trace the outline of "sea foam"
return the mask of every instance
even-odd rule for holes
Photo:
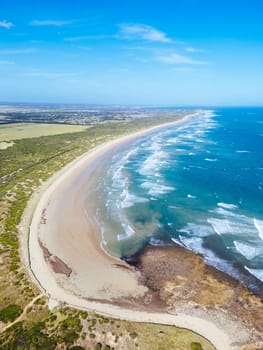
[[[255,218],[253,220],[255,228],[257,229],[259,236],[263,241],[263,220],[259,220]]]
[[[148,194],[149,194],[152,196],[156,196],[160,195],[165,194],[174,190],[175,190],[175,188],[171,186],[161,185],[163,184],[158,184],[154,182],[151,182],[147,181],[143,183],[142,182],[141,187],[148,190]]]
[[[121,202],[120,207],[123,208],[127,208],[131,207],[136,204],[139,203],[147,203],[149,200],[145,198],[138,196],[135,195],[128,192],[127,188],[125,188],[121,194],[120,197]]]
[[[205,158],[205,161],[214,162],[218,161],[217,160],[217,158]]]
[[[207,220],[207,221],[213,228],[215,232],[219,235],[231,233],[231,229],[229,223],[229,221],[225,219],[221,219],[212,218],[208,219]]]
[[[234,241],[234,245],[237,251],[242,255],[248,260],[254,259],[257,256],[262,253],[263,253],[263,249],[258,247],[253,246],[249,244],[238,241]]]
[[[245,269],[254,276],[258,279],[262,281],[263,283],[263,270],[261,269],[247,268],[249,267],[245,266]]]
[[[217,203],[218,206],[226,209],[236,209],[239,207],[235,206],[237,205],[231,204],[226,203],[221,202]]]
[[[187,234],[188,236],[192,236],[192,237],[196,236],[201,237],[205,237],[213,234],[214,232],[210,226],[202,224],[189,223],[182,228],[176,231],[178,232]]]

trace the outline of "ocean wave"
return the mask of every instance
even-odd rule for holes
[[[166,160],[167,156],[166,152],[165,152],[159,148],[159,150],[154,153],[147,158],[141,165],[139,170],[138,171],[139,174],[145,176],[152,175],[154,171],[154,173],[158,172],[163,165],[166,164]]]
[[[214,162],[215,162],[219,159],[215,158],[205,158],[205,161]]]
[[[127,185],[127,181],[128,179],[123,176],[123,166],[121,166],[113,173],[112,178],[112,189],[121,189]]]
[[[127,163],[128,160],[133,156],[137,154],[140,148],[138,146],[134,147],[130,150],[130,151],[122,153],[122,157],[120,159],[118,154],[112,158],[112,164],[116,166],[117,167],[119,167],[119,165],[123,165],[122,166]]]
[[[167,143],[172,144],[176,143],[177,144],[180,140],[180,138],[176,137],[171,137],[173,138],[169,138],[167,141]]]
[[[185,133],[185,134],[180,136],[180,139],[182,140],[186,139],[184,140],[192,140],[190,141],[195,140],[195,135],[191,134],[193,133],[187,132],[189,133]]]
[[[236,150],[236,153],[252,153],[250,151],[246,150]]]
[[[122,223],[122,227],[123,227],[125,232],[121,234],[118,234],[117,237],[118,241],[126,239],[130,237],[135,234],[135,230],[132,228],[130,224],[126,223]]]
[[[141,184],[141,187],[148,190],[148,194],[152,196],[156,196],[168,193],[169,192],[174,191],[175,189],[174,187],[165,185],[159,184],[152,182],[146,181]]]
[[[123,170],[130,160],[131,157],[137,154],[139,147],[135,147],[126,153],[119,159],[118,155],[114,156],[112,160],[112,163],[107,172],[107,177],[112,180],[112,187],[116,189],[124,188],[127,184],[127,177],[124,176],[124,174]]]
[[[263,220],[259,220],[255,218],[253,220],[254,225],[258,232],[259,236],[261,239],[262,241],[263,239]]]
[[[96,222],[99,224],[101,236],[102,239],[101,240],[102,245],[106,247],[108,243],[105,236],[105,231],[106,231],[104,226],[101,220],[100,221],[97,215],[96,217]]]
[[[206,170],[206,168],[201,166],[193,165],[188,165],[189,170],[190,169],[193,168],[198,169],[202,169]]]
[[[205,237],[212,235],[214,232],[211,228],[211,227],[207,225],[191,223],[187,223],[184,227],[178,230],[177,231],[177,232],[182,233],[184,233],[190,236]]]
[[[231,210],[230,208],[226,208],[222,206],[222,205],[215,209],[209,210],[209,212],[220,216],[221,217],[226,218],[233,221],[248,225],[251,225],[252,220],[250,217],[240,214],[239,214],[232,210],[234,210],[238,209],[238,207]]]
[[[172,241],[178,245],[185,248],[186,246],[179,240],[175,238],[171,238]]]
[[[206,220],[213,228],[215,232],[219,235],[229,234],[238,236],[239,237],[244,237],[247,239],[255,239],[255,228],[251,218],[241,215],[236,215],[231,212],[225,210],[220,207],[217,212],[221,211],[226,213],[223,218],[219,219],[220,218],[210,218]]]
[[[244,266],[247,271],[251,274],[258,279],[263,282],[263,269],[259,269],[249,268],[246,266]]]
[[[253,259],[257,256],[263,253],[263,247],[261,248],[257,247],[247,243],[245,243],[238,241],[233,241],[234,245],[237,251],[242,255],[248,260],[252,260]]]
[[[195,142],[202,143],[207,143],[207,140],[199,138],[195,138]]]
[[[187,248],[197,253],[201,253],[203,251],[202,244],[203,246],[203,242],[202,238],[196,237],[185,237],[180,235],[179,238],[182,245]]]
[[[149,200],[145,198],[138,196],[137,196],[134,194],[129,193],[128,189],[126,187],[122,192],[120,196],[120,207],[123,208],[128,208],[133,206],[138,203],[147,203]]]
[[[226,209],[236,209],[239,208],[235,205],[233,204],[223,203],[225,202],[221,202],[217,203],[218,206]]]
[[[231,228],[229,224],[229,221],[225,219],[221,219],[211,218],[209,219],[207,219],[207,221],[213,228],[216,234],[217,233],[219,235],[231,233]]]

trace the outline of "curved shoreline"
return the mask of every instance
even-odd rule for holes
[[[85,295],[74,288],[74,284],[70,283],[64,273],[56,274],[46,260],[39,239],[40,233],[42,243],[46,238],[47,249],[52,249],[51,241],[47,242],[47,238],[43,232],[47,229],[46,222],[41,224],[43,217],[43,209],[46,216],[45,220],[52,219],[53,202],[54,196],[61,200],[57,195],[70,190],[66,186],[67,181],[76,179],[84,169],[89,168],[88,176],[93,177],[100,158],[105,156],[119,145],[130,142],[155,130],[160,130],[168,126],[184,122],[194,115],[188,115],[180,120],[146,129],[117,139],[98,146],[74,161],[57,173],[41,187],[40,191],[34,194],[29,202],[20,225],[20,230],[22,234],[21,245],[21,256],[30,273],[31,278],[45,293],[50,299],[50,305],[55,303],[66,303],[71,306],[78,308],[96,311],[105,315],[137,322],[146,322],[176,326],[189,329],[201,335],[210,341],[219,350],[235,349],[231,345],[227,334],[212,323],[204,319],[183,314],[173,315],[166,313],[154,313],[146,311],[138,311],[109,304],[114,295],[109,295],[107,304],[91,300],[93,294]],[[128,281],[128,285],[115,297],[127,296],[134,296],[135,291],[138,297],[142,296],[146,290],[145,287],[139,285],[137,281],[137,273],[123,262],[106,254],[101,248],[99,239],[94,234],[98,230],[89,219],[90,228],[88,234],[83,230],[90,247],[89,254],[95,254],[88,259],[101,259],[102,269],[106,268],[106,274],[112,279],[111,273],[116,273],[116,278],[124,284],[122,277]],[[56,249],[48,252],[54,257],[57,252],[63,254],[63,250],[68,244],[73,250],[77,238],[71,233],[63,249],[60,244],[62,238],[58,239]],[[68,268],[73,270],[73,283],[78,277],[74,270],[67,260],[69,256],[62,256],[58,254]],[[107,290],[99,297],[105,301],[108,292]],[[80,254],[87,254],[86,249],[77,248]],[[95,269],[95,276],[98,280],[101,276]],[[70,210],[76,208],[78,203],[74,202]],[[73,188],[75,198],[81,196],[81,192],[76,194]],[[120,286],[118,282],[115,287],[115,292]],[[90,268],[98,267],[93,264]],[[118,260],[118,266],[115,265]],[[45,213],[48,208],[49,212]]]

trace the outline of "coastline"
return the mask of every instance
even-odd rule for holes
[[[43,187],[40,191],[33,196],[25,212],[20,228],[23,235],[21,242],[21,254],[24,262],[30,271],[32,279],[50,298],[50,305],[55,305],[59,303],[66,303],[75,307],[97,311],[104,314],[132,321],[148,322],[174,325],[195,331],[209,340],[219,349],[235,349],[230,344],[230,339],[224,330],[203,318],[187,315],[183,313],[172,315],[167,312],[159,312],[139,311],[134,308],[127,308],[113,305],[112,299],[125,298],[139,299],[147,292],[147,288],[138,282],[138,272],[124,262],[105,253],[101,246],[99,229],[93,220],[81,210],[81,203],[84,199],[85,192],[82,186],[78,188],[77,184],[85,177],[85,182],[91,189],[95,182],[101,160],[108,156],[116,147],[146,135],[151,132],[172,125],[184,122],[194,115],[191,114],[177,121],[157,126],[128,135],[106,143],[97,147],[70,164],[52,177]],[[57,232],[64,235],[55,237],[51,228],[57,225],[57,219],[58,209],[63,222]],[[74,228],[78,227],[78,232],[70,232],[67,220],[71,221]],[[27,230],[30,223],[29,237],[27,240]],[[69,200],[64,199],[74,198],[70,205],[68,205]],[[60,273],[55,273],[52,266],[56,268]],[[46,254],[42,251],[45,245]]]
[[[47,215],[46,211],[49,206],[51,196],[56,197],[56,194],[64,191],[66,187],[75,186],[70,195],[74,196],[74,207],[69,208],[72,210],[69,214],[71,219],[75,210],[80,209],[79,212],[83,209],[82,203],[76,203],[76,199],[81,202],[95,183],[97,177],[98,169],[100,161],[107,157],[108,153],[119,145],[132,141],[153,131],[183,122],[196,114],[190,114],[177,121],[163,124],[156,126],[118,138],[96,147],[80,157],[52,176],[39,190],[31,199],[28,205],[21,223],[20,228],[25,229],[26,225],[30,224],[28,241],[24,239],[21,243],[22,248],[21,253],[24,263],[34,271],[33,263],[40,255],[33,253],[40,248],[43,256],[43,250],[36,239],[32,239],[41,236],[40,227],[41,221],[46,220],[43,216]],[[92,246],[91,250],[94,250],[98,253],[97,258],[103,255],[107,262],[116,263],[120,266],[125,266],[127,269],[127,264],[118,259],[111,256],[104,251],[101,244],[99,228],[93,220],[89,218],[89,213],[86,212],[83,224],[91,227],[90,231],[96,232],[88,238],[92,238]],[[59,212],[61,212],[62,202],[56,198]],[[83,183],[78,184],[78,188],[75,187],[77,181],[86,183],[85,193],[84,193]],[[61,239],[57,244],[57,249],[61,249]],[[47,222],[42,228],[47,231]],[[75,180],[78,174],[83,177]],[[86,169],[88,170],[85,174],[81,173]],[[67,181],[74,184],[66,185]],[[43,243],[45,247],[46,236]],[[77,227],[79,223],[75,223]],[[49,242],[53,245],[53,241]],[[68,192],[65,197],[68,197]],[[37,272],[38,276],[41,273]]]

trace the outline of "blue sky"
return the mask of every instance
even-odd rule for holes
[[[77,0],[73,1],[11,0],[1,0],[0,15],[0,101],[19,102],[59,102],[95,104],[168,105],[263,105],[263,26],[262,22],[263,8],[263,1],[259,0],[220,1],[214,0],[163,0],[103,1]]]

